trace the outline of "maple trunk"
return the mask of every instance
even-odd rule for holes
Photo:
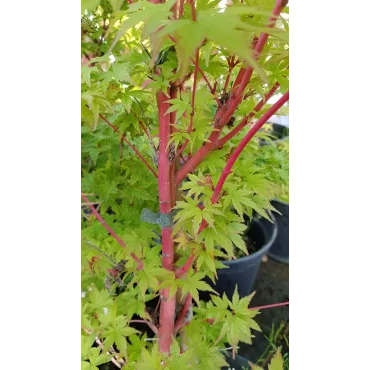
[[[166,102],[169,98],[161,91],[157,93],[157,98],[159,125],[159,133],[160,141],[159,148],[158,171],[158,180],[160,209],[160,213],[171,216],[171,163],[169,159],[169,152],[168,145],[170,137],[170,114],[164,115],[169,107],[169,103]],[[160,323],[158,332],[159,344],[159,350],[163,353],[169,353],[174,333],[174,326],[176,301],[175,297],[169,297],[169,288],[161,290]],[[172,227],[162,228],[162,267],[173,272],[174,258],[174,247],[172,237]]]

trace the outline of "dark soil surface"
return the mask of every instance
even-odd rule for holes
[[[262,262],[260,268],[254,287],[255,295],[251,303],[251,307],[261,306],[288,301],[289,301],[289,266],[275,261],[269,258],[267,262]],[[286,322],[286,332],[288,331],[289,317],[289,306],[282,306],[261,310],[259,315],[255,317],[262,330],[262,333],[254,331],[255,339],[254,337],[252,345],[241,344],[238,354],[249,359],[251,362],[256,362],[264,352],[269,345],[268,340],[263,336],[268,336],[271,330],[272,326],[278,327],[282,322]]]
[[[249,255],[258,251],[262,246],[255,241],[246,233],[243,237],[243,239],[245,242],[247,250]],[[235,255],[237,258],[241,258],[246,256],[246,254],[242,251],[239,249],[237,249]]]

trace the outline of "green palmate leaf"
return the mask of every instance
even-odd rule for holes
[[[84,359],[88,358],[90,351],[91,348],[95,340],[95,335],[91,335],[89,336],[82,336],[81,339],[81,355],[82,359]]]
[[[162,356],[159,351],[158,348],[158,342],[153,345],[152,351],[150,352],[145,348],[142,349],[141,355],[141,359],[138,363],[137,366],[137,370],[159,370],[164,368],[161,364],[162,360]]]
[[[121,7],[124,1],[125,0],[109,0],[110,5],[111,3],[112,9],[114,12],[120,10]]]
[[[205,63],[206,67],[210,66],[209,65],[210,58],[211,54],[211,51],[213,46],[211,42],[207,42],[201,49],[201,56]]]
[[[193,274],[188,274],[187,278],[185,279],[180,279],[176,280],[177,284],[182,290],[182,298],[184,298],[187,293],[191,293],[190,294],[197,303],[198,305],[200,304],[198,290],[205,291],[209,291],[214,293],[217,294],[208,284],[201,280],[205,277],[205,273],[195,273]]]
[[[217,275],[216,269],[216,265],[215,261],[214,256],[209,253],[206,251],[202,251],[198,253],[198,257],[196,261],[197,270],[200,271],[204,270],[207,274],[213,281],[214,283],[214,275]],[[207,273],[211,271],[211,274]]]
[[[186,351],[182,353],[179,344],[176,340],[174,340],[171,345],[170,350],[170,356],[165,361],[166,365],[166,369],[170,370],[183,369],[193,369],[194,357],[194,352],[191,350],[186,350]]]
[[[278,350],[271,360],[271,362],[268,367],[268,370],[283,370],[284,363],[280,350]]]
[[[100,2],[100,0],[81,0],[81,13],[83,13],[86,11],[90,11],[90,12],[96,9]]]
[[[124,34],[128,30],[136,25],[140,22],[144,22],[146,26],[146,33],[147,35],[154,30],[167,21],[168,18],[172,15],[170,11],[173,5],[176,0],[172,0],[162,4],[153,4],[149,2],[143,1],[139,1],[134,4],[131,4],[127,13],[128,17],[123,23],[122,27],[120,29],[117,33],[115,38],[109,49],[108,54],[112,51],[114,47]],[[157,54],[152,53],[152,57],[156,58]]]
[[[81,370],[99,370],[98,367],[97,367],[91,363],[86,361],[82,361],[81,364]]]
[[[284,368],[284,361],[281,355],[280,350],[278,350],[273,357],[269,365],[268,366],[268,370],[283,370]],[[249,364],[252,370],[263,370],[263,368],[254,364],[250,363]]]
[[[166,27],[165,27],[157,33],[155,37],[159,45],[165,37],[172,34],[176,40],[176,51],[179,62],[179,77],[182,78],[185,74],[188,68],[190,59],[193,55],[195,51],[202,43],[205,36],[203,26],[198,22],[194,22],[191,20],[185,19],[181,19],[174,22],[169,22]]]
[[[113,67],[113,71],[114,77],[117,81],[123,82],[127,82],[132,83],[132,82],[129,71],[129,64],[127,63],[114,63],[112,69]]]
[[[137,336],[138,335],[133,335],[129,337],[128,346],[128,351],[130,354],[130,359],[134,361],[138,360],[140,357],[143,348],[145,348],[147,343],[145,340],[147,337],[146,331],[141,337]]]
[[[238,342],[251,343],[252,336],[251,329],[261,331],[257,323],[253,319],[258,313],[258,311],[248,309],[249,303],[253,295],[239,299],[236,286],[232,299],[232,302],[228,300],[225,293],[222,298],[212,296],[212,301],[215,306],[209,306],[203,313],[209,318],[214,318],[216,323],[223,323],[222,327],[219,334],[219,340],[225,337],[228,343],[232,345],[234,349],[238,343]]]
[[[192,109],[189,99],[187,95],[183,95],[183,100],[179,99],[171,99],[167,101],[167,102],[171,104],[171,105],[166,112],[166,114],[168,114],[172,112],[176,112],[176,120],[179,120],[182,116],[184,112],[186,112],[188,116],[189,115]]]
[[[137,291],[133,290],[128,290],[130,291],[126,291],[119,295],[116,301],[118,309],[118,314],[127,316],[130,320],[135,314],[145,319],[149,318],[145,310],[145,299],[139,295]]]
[[[137,287],[140,292],[142,297],[144,298],[146,292],[149,288],[156,292],[159,288],[159,278],[164,275],[168,275],[168,271],[161,268],[159,260],[156,260],[151,262],[147,261],[144,262],[144,269],[137,271],[133,280],[129,283],[129,287],[133,286],[134,283],[137,283]]]
[[[252,27],[252,25],[246,22],[242,22],[240,17],[243,13],[249,15],[252,9],[243,5],[239,6],[236,3],[232,8],[236,8],[231,11],[229,7],[224,13],[219,13],[212,9],[198,12],[199,21],[202,25],[204,27],[206,38],[211,40],[220,45],[226,48],[231,52],[239,56],[250,64],[260,76],[264,78],[265,74],[253,57],[252,51],[250,48],[250,43],[248,46],[248,41],[252,39],[254,33],[257,29],[261,30],[262,26],[256,27]],[[221,23],[225,27],[220,27]]]
[[[113,322],[102,327],[105,329],[103,334],[105,338],[104,345],[108,348],[114,343],[115,343],[120,352],[121,355],[127,358],[127,341],[126,337],[130,336],[136,333],[140,333],[136,330],[128,326],[128,321],[127,317],[121,316],[117,316]]]

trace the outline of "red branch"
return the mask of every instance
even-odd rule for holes
[[[227,105],[221,107],[217,112],[214,119],[215,124],[214,125],[215,129],[208,138],[209,142],[204,143],[196,153],[177,171],[176,178],[176,185],[181,184],[186,175],[195,169],[203,160],[208,154],[218,147],[220,134],[222,129],[229,121],[240,103],[243,99],[243,91],[248,83],[253,71],[253,68],[249,66],[246,69],[239,87],[236,94],[232,95]],[[269,27],[273,26],[276,20],[277,16],[282,10],[286,4],[287,0],[278,0],[272,13],[273,15],[270,19]],[[257,61],[258,57],[264,46],[269,35],[263,33],[256,44],[254,56]]]
[[[139,124],[145,133],[149,140],[151,140],[151,138],[146,128],[142,122],[143,121],[139,120]]]
[[[249,113],[235,128],[222,138],[219,141],[219,147],[221,147],[229,140],[241,131],[255,115],[256,113],[260,111],[263,107],[273,95],[276,92],[280,85],[279,83],[276,83],[272,88],[255,107],[252,112]]]
[[[184,0],[180,0],[179,9],[179,17],[180,19],[183,15],[184,11]]]
[[[179,330],[182,325],[188,311],[192,303],[192,296],[188,293],[183,306],[179,314],[175,324],[175,333]]]
[[[125,136],[125,134],[122,134],[121,139],[125,141],[136,154],[139,158],[151,172],[152,172],[154,176],[158,178],[158,176],[157,174],[148,163],[138,150],[129,142]],[[106,122],[114,131],[121,135],[117,127],[108,121],[105,117],[100,114],[99,113],[100,118]]]
[[[235,56],[233,55],[232,57],[228,59],[228,68],[229,66],[228,74],[226,78],[226,79],[223,90],[225,93],[227,90],[228,86],[231,76],[231,74],[236,65],[237,65],[238,61],[236,63],[235,60]]]
[[[248,132],[239,144],[230,157],[225,167],[222,172],[221,176],[216,186],[211,199],[213,204],[217,202],[223,186],[228,176],[231,172],[231,169],[237,159],[245,147],[248,143],[263,125],[270,117],[278,111],[279,108],[289,100],[289,90],[258,120]]]
[[[271,29],[275,25],[277,18],[285,6],[287,1],[283,0],[277,0],[276,4],[272,12],[272,16],[270,18],[267,27]],[[249,82],[252,75],[253,70],[253,66],[248,66],[246,69],[243,77],[236,93],[237,96],[242,96],[243,92],[245,88]],[[267,33],[262,33],[259,38],[255,46],[254,51],[254,59],[257,60],[267,41],[269,34]]]
[[[288,101],[289,97],[289,91],[283,95],[284,96],[277,101],[258,121],[250,130],[239,144],[230,157],[226,165],[221,174],[221,176],[214,190],[211,200],[213,204],[217,202],[223,186],[228,176],[231,172],[231,169],[237,159],[245,147],[248,143],[263,125],[284,103]],[[184,265],[175,271],[176,276],[180,276],[189,270],[192,264],[193,260],[190,256]],[[207,225],[206,219],[203,219],[198,231],[198,235]]]
[[[282,306],[289,305],[289,301],[281,303],[267,305],[263,306],[249,308],[249,310],[258,310],[271,308],[278,307]],[[178,331],[183,327],[186,326],[190,323],[188,320],[187,322],[179,324],[176,328],[177,332]],[[215,319],[213,318],[209,318],[204,320],[202,320],[212,325],[214,323]]]
[[[191,267],[193,262],[195,258],[195,257],[192,253],[192,255],[188,257],[188,258],[182,267],[180,267],[175,270],[175,274],[176,278],[178,278],[187,272],[188,272]]]
[[[159,146],[158,177],[159,196],[160,208],[160,213],[170,215],[171,213],[171,180],[170,171],[171,163],[169,159],[169,150],[168,145],[170,137],[170,115],[166,115],[169,105],[167,96],[160,90],[157,94],[157,99],[159,126],[159,134],[160,142]],[[161,291],[160,324],[158,333],[159,339],[159,349],[161,353],[169,353],[174,331],[175,308],[176,304],[175,297],[170,297],[170,289],[166,288]],[[162,264],[163,268],[173,272],[174,256],[174,250],[171,227],[162,228]]]
[[[157,327],[150,322],[146,320],[130,320],[129,323],[144,323],[148,325],[152,331],[156,334],[158,333],[158,331]]]
[[[89,200],[81,190],[81,195],[82,197],[88,205],[94,215],[103,226],[109,233],[118,243],[122,248],[126,248],[126,246],[124,242],[120,239],[110,226],[108,226],[97,210],[95,208],[90,202]],[[143,263],[135,254],[131,253],[130,252],[130,256],[134,259],[138,266],[137,269],[140,270],[143,268]]]
[[[285,302],[273,304],[262,306],[250,308],[248,309],[252,310],[258,310],[277,307],[288,305],[289,305],[289,301],[287,301]]]
[[[241,67],[237,76],[234,82],[233,88],[233,92],[235,92],[239,86],[242,79],[244,75],[246,68],[242,67]],[[253,50],[255,48],[258,41],[258,37],[254,36],[251,47],[252,47]]]
[[[192,20],[195,22],[197,19],[196,15],[195,0],[193,0],[191,1],[192,15]]]
[[[198,65],[196,68],[199,72],[208,86],[210,91],[214,97],[218,105],[219,106],[221,107],[222,105],[220,101],[216,95],[210,83],[202,69]],[[168,37],[176,44],[178,42],[173,37],[169,35]],[[192,57],[191,59],[192,63],[195,65],[196,63],[194,59]]]
[[[124,135],[126,134],[123,134],[121,138],[121,140],[123,139],[131,148],[141,160],[145,165],[153,174],[154,176],[158,178],[158,176],[157,174],[147,162],[140,153],[127,139]]]

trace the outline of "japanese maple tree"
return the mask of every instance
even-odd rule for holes
[[[238,342],[252,343],[252,330],[261,330],[254,319],[259,310],[249,308],[252,296],[240,298],[236,289],[232,299],[221,297],[203,280],[206,276],[215,281],[217,269],[223,267],[221,260],[234,258],[237,248],[248,254],[242,235],[246,228],[243,215],[259,214],[269,219],[270,202],[288,182],[286,170],[267,163],[266,156],[271,147],[258,145],[258,138],[265,135],[260,130],[273,114],[287,112],[289,66],[287,1],[256,0],[227,3],[209,0],[134,1],[112,0],[83,0],[81,21],[82,53],[82,189],[83,209],[82,226],[83,296],[82,301],[83,367],[90,369],[108,361],[128,369],[218,369],[226,364],[223,348],[230,346],[235,354]],[[199,300],[199,291],[211,291],[212,301],[205,303]],[[139,323],[147,325],[148,333],[140,333],[134,326]],[[146,338],[149,332],[156,337]]]

